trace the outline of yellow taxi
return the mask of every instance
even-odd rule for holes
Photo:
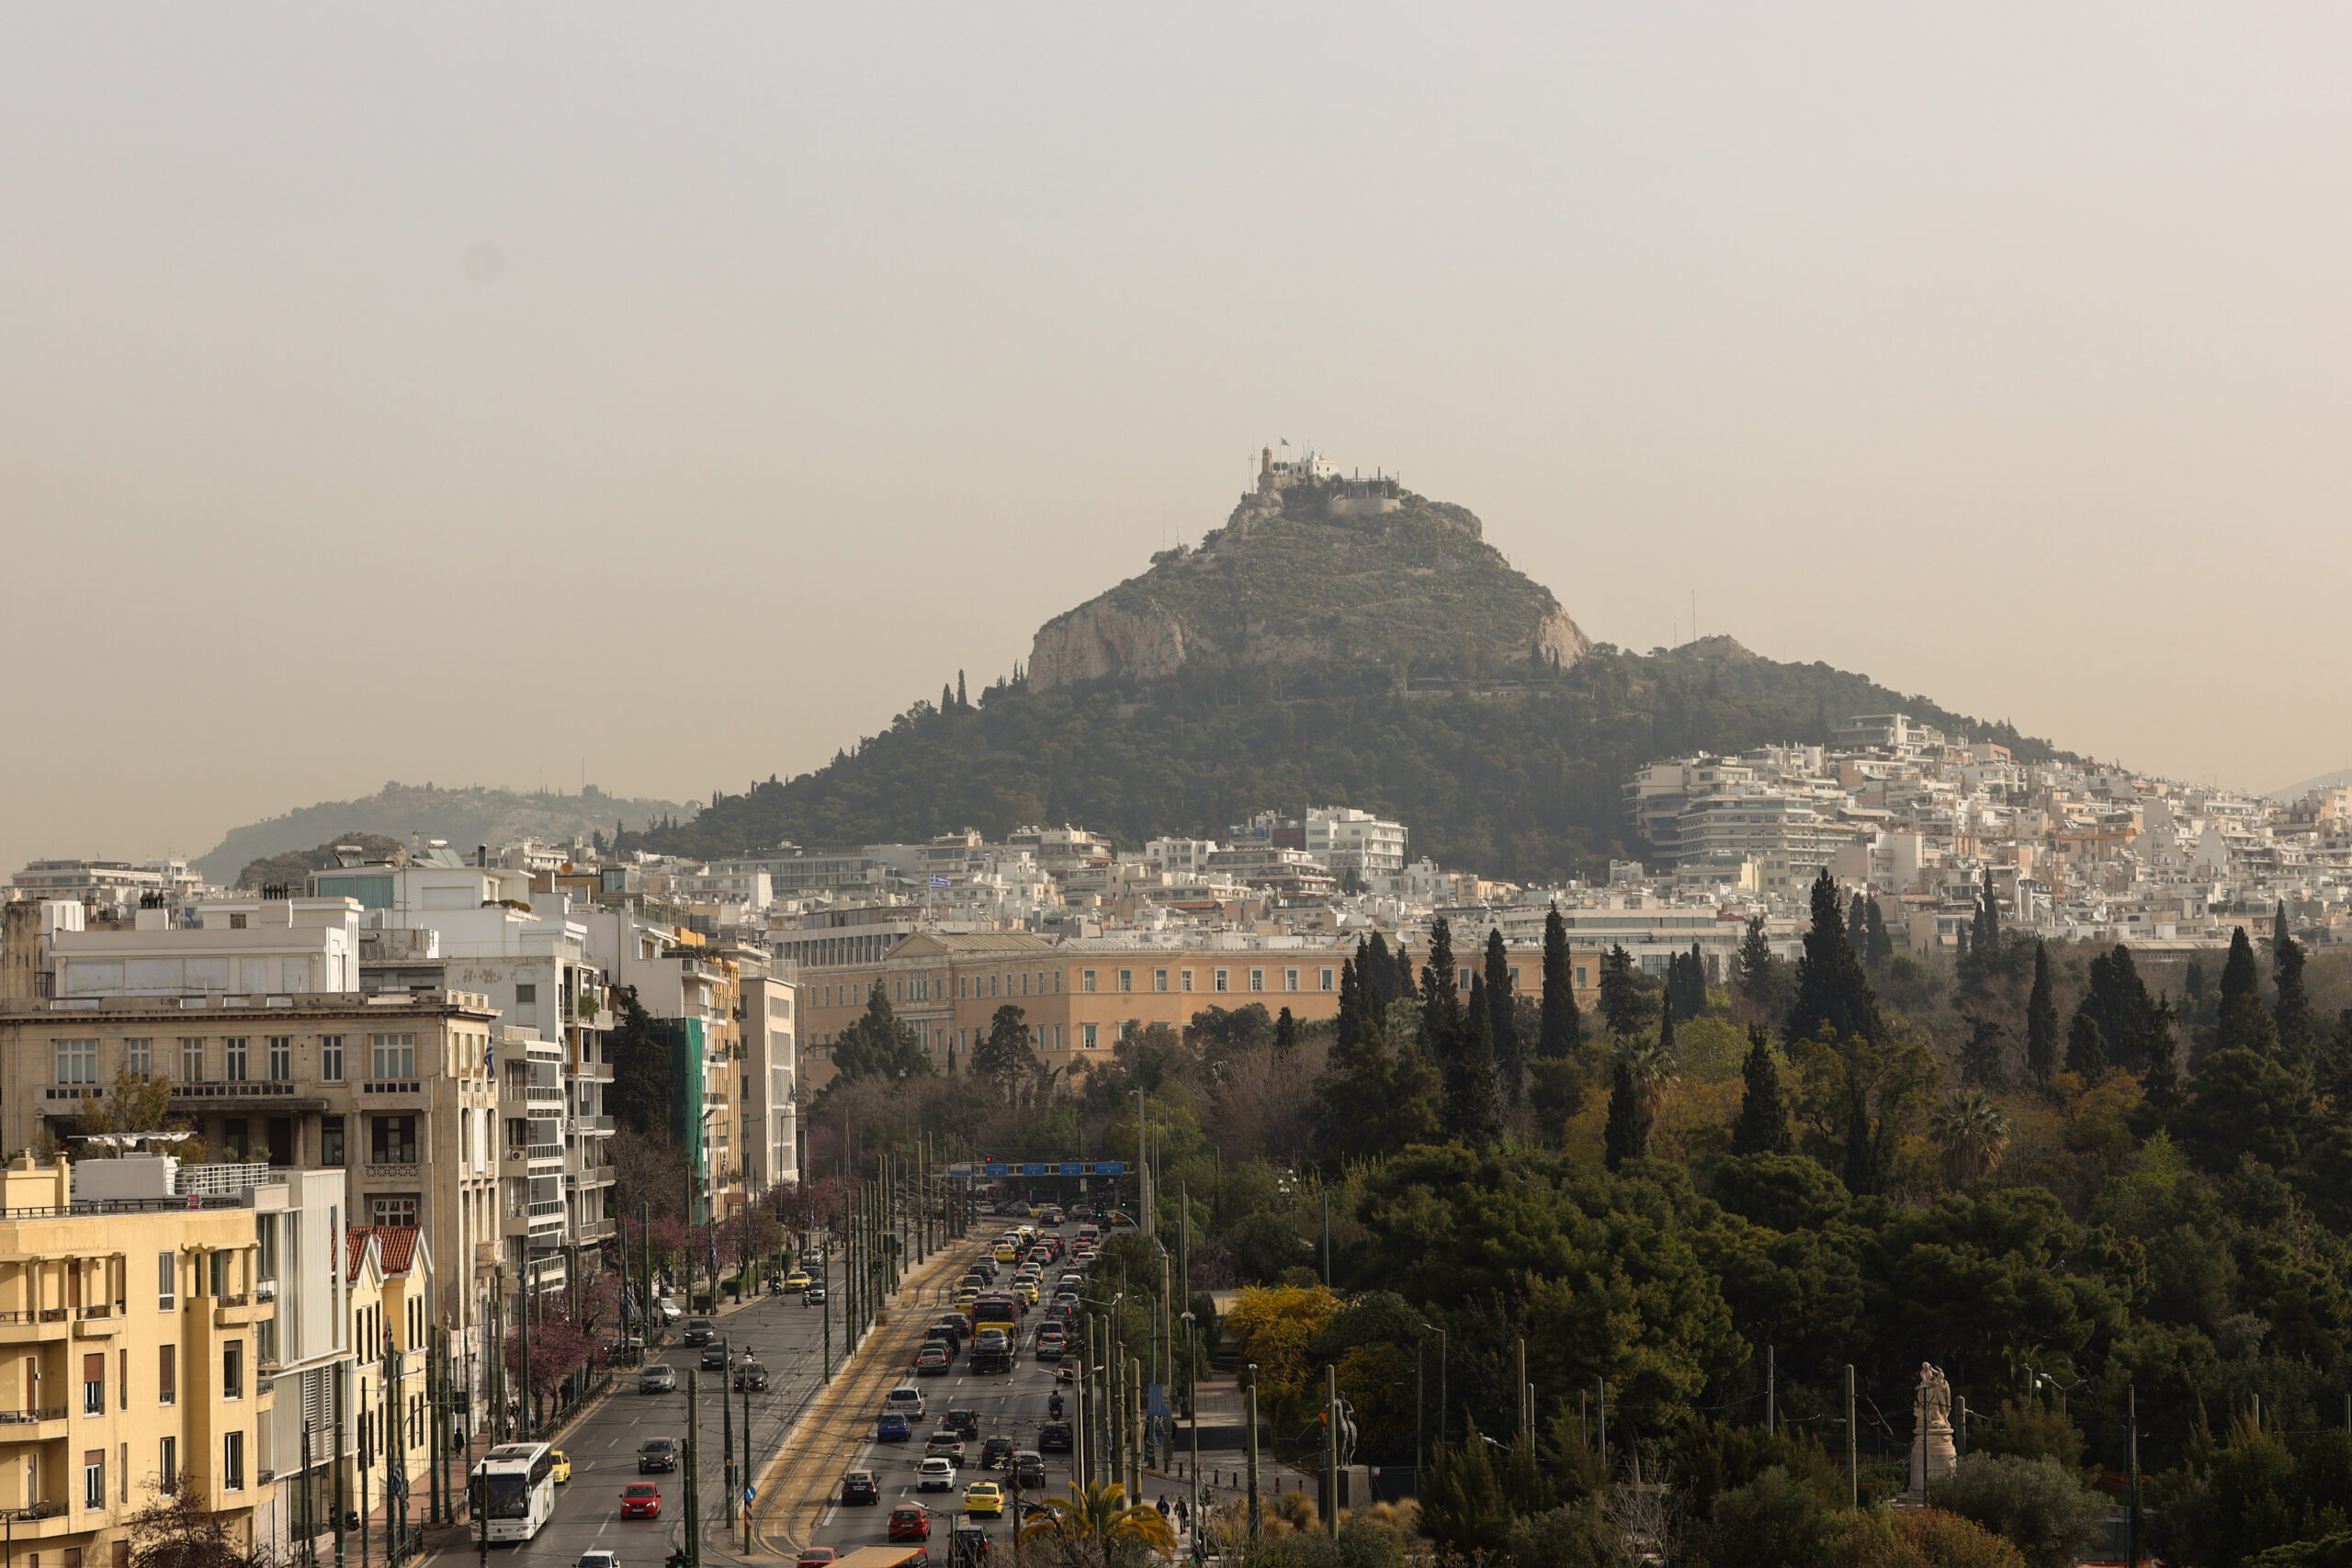
[[[967,1487],[964,1496],[964,1511],[967,1516],[1001,1518],[1003,1508],[1001,1490],[995,1483],[978,1481]]]
[[[956,1302],[956,1309],[968,1315],[978,1301],[978,1293],[976,1290],[967,1289],[958,1292]]]
[[[1018,1262],[1018,1255],[1014,1246],[1007,1243],[1000,1243],[995,1249],[993,1256],[998,1263],[1009,1266]]]
[[[571,1478],[571,1462],[564,1450],[557,1450],[550,1453],[552,1480],[558,1484],[568,1483]]]
[[[786,1275],[783,1281],[783,1289],[787,1292],[801,1292],[806,1291],[811,1282],[810,1277],[805,1270],[797,1269]]]
[[[1039,1300],[1040,1291],[1036,1282],[1024,1280],[1018,1283],[1015,1287],[1015,1292],[1028,1305],[1035,1305]]]

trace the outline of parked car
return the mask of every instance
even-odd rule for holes
[[[845,1473],[842,1481],[841,1501],[845,1505],[868,1505],[879,1503],[878,1483],[871,1471],[854,1470]]]
[[[887,1538],[890,1541],[928,1540],[931,1533],[931,1520],[929,1511],[920,1506],[903,1506],[893,1509],[888,1517]]]
[[[912,1434],[911,1425],[906,1416],[895,1413],[886,1413],[878,1418],[876,1426],[876,1440],[882,1442],[905,1442],[910,1440]]]
[[[638,1466],[640,1473],[676,1472],[679,1464],[680,1443],[676,1438],[656,1437],[642,1443],[638,1453]]]
[[[683,1339],[684,1343],[689,1346],[698,1346],[709,1343],[713,1337],[715,1330],[712,1320],[707,1317],[695,1317],[686,1320]]]
[[[955,1483],[956,1467],[953,1461],[943,1457],[929,1457],[921,1461],[917,1472],[919,1492],[952,1491]]]
[[[620,1516],[624,1518],[659,1519],[662,1496],[658,1487],[647,1482],[625,1485],[620,1503]]]
[[[673,1392],[678,1386],[674,1369],[665,1364],[656,1364],[644,1367],[639,1373],[639,1391],[642,1393],[658,1393]]]
[[[1042,1425],[1039,1433],[1039,1450],[1043,1452],[1071,1453],[1075,1448],[1072,1425],[1066,1422],[1054,1422]]]

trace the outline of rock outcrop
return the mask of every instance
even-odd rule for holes
[[[1046,623],[1036,635],[1026,668],[1027,683],[1036,691],[1104,676],[1163,679],[1193,659],[1219,657],[1269,666],[1338,660],[1425,675],[1499,673],[1534,660],[1565,667],[1587,654],[1590,642],[1549,592],[1512,568],[1483,537],[1483,525],[1467,509],[1413,494],[1387,481],[1377,510],[1331,510],[1362,482],[1330,479],[1259,487],[1197,550],[1180,548],[1156,554],[1148,570]]]

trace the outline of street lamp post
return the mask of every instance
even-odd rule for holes
[[[1180,1314],[1186,1332],[1185,1390],[1190,1428],[1189,1483],[1189,1517],[1197,1522],[1200,1510],[1198,1419],[1195,1379],[1193,1366],[1196,1341],[1194,1328],[1196,1320],[1194,1312],[1188,1310]]]

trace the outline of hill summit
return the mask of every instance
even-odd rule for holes
[[[1590,643],[1549,591],[1514,569],[1484,539],[1481,521],[1465,508],[1417,495],[1388,476],[1342,478],[1317,457],[1278,463],[1271,447],[1263,452],[1258,483],[1196,549],[1180,546],[1154,556],[1148,570],[1046,623],[1037,632],[1026,670],[1027,684],[1038,691],[1112,675],[1157,680],[1203,658],[1252,665],[1305,666],[1337,660],[1401,674],[1496,669],[1521,660],[1564,669],[1586,654]]]

